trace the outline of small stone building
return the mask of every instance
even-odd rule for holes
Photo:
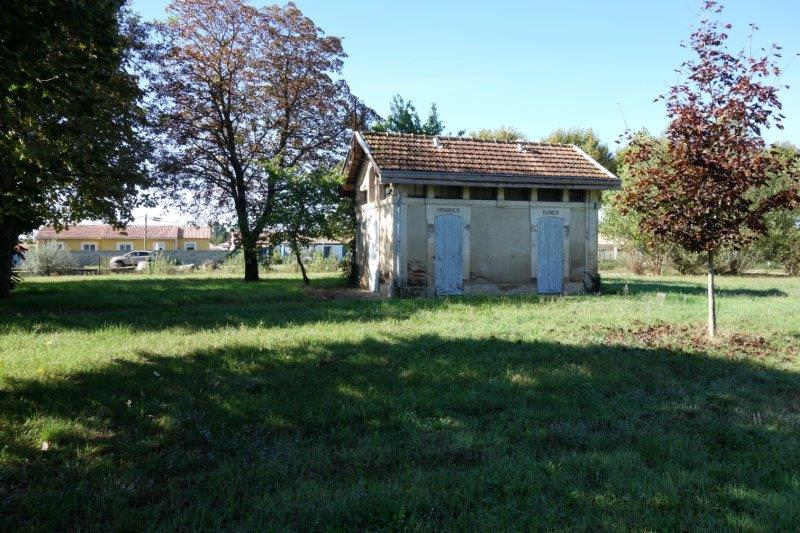
[[[576,146],[527,142],[501,142],[452,137],[356,132],[345,163],[346,190],[357,198],[356,262],[362,286],[379,293],[439,295],[480,292],[487,293],[537,292],[545,294],[578,293],[591,288],[596,281],[598,236],[597,229],[601,190],[619,188],[620,180]]]

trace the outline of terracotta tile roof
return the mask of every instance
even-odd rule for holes
[[[109,225],[103,224],[96,225],[86,224],[79,224],[58,232],[50,226],[41,228],[37,235],[37,240],[64,239],[100,240],[104,239],[115,240],[132,240],[145,238],[145,225],[129,225],[123,229],[116,229]],[[189,226],[184,228],[176,225],[147,225],[147,239],[163,239],[167,240],[179,238],[204,239],[210,238],[210,231],[209,227]]]
[[[371,156],[380,170],[382,182],[394,182],[401,174],[410,181],[425,181],[425,174],[437,173],[436,180],[471,181],[500,181],[519,184],[534,183],[540,180],[549,183],[567,182],[573,180],[597,180],[598,184],[618,186],[619,180],[578,148],[572,145],[529,142],[499,142],[457,137],[433,137],[425,135],[377,133],[366,132],[359,134],[364,144],[356,137],[347,160],[346,170],[350,183],[354,180],[362,161]]]

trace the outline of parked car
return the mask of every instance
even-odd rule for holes
[[[152,257],[152,253],[148,251],[138,251],[134,250],[123,255],[112,257],[109,262],[112,268],[121,268],[131,266],[135,266],[144,261],[149,261]]]

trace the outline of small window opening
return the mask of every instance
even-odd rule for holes
[[[498,192],[497,188],[493,187],[471,187],[469,190],[469,196],[471,200],[496,200]]]
[[[531,188],[518,188],[504,188],[504,199],[507,201],[530,201],[531,193]]]
[[[434,192],[435,198],[440,199],[463,199],[463,188],[459,186],[436,186]]]
[[[409,188],[408,196],[412,198],[425,198],[427,195],[427,186],[423,185],[413,184]]]
[[[586,199],[586,190],[569,190],[569,202],[579,202],[583,203]]]
[[[540,188],[538,191],[538,201],[543,202],[563,202],[563,194],[562,189],[553,189]]]

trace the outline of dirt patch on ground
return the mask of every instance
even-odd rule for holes
[[[604,342],[611,344],[627,344],[632,342],[642,346],[668,349],[713,352],[721,353],[730,357],[743,356],[756,358],[775,357],[788,361],[800,356],[800,347],[797,342],[779,343],[762,336],[738,332],[729,333],[721,332],[712,340],[707,337],[705,324],[678,325],[662,322],[647,324],[638,321],[626,328],[605,328]]]

